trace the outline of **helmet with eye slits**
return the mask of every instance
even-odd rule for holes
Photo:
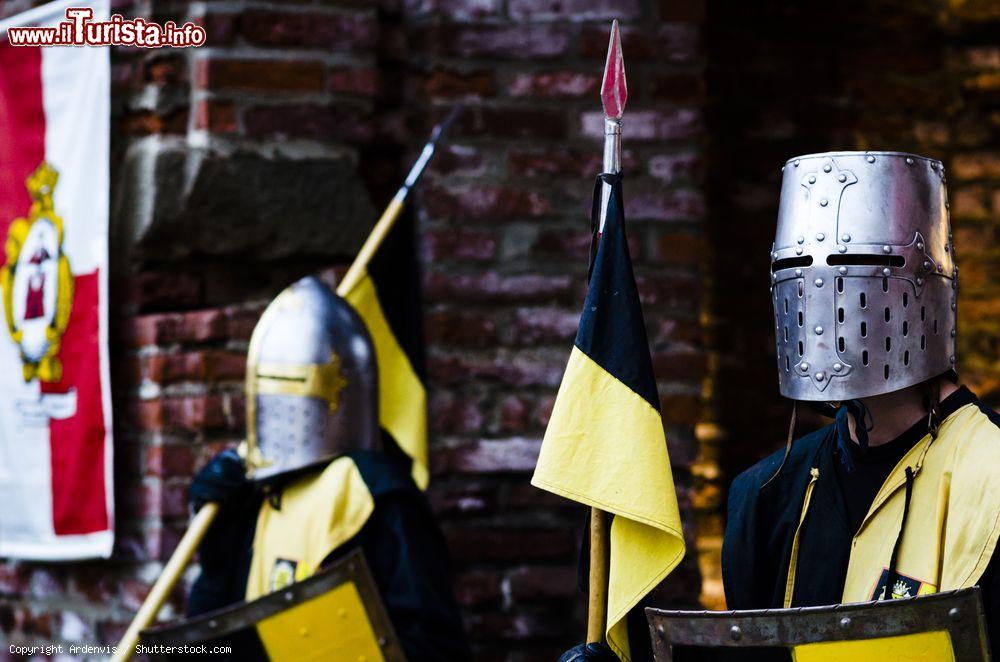
[[[249,347],[245,390],[247,403],[247,438],[243,448],[249,479],[264,480],[326,462],[346,452],[379,448],[377,367],[374,348],[364,323],[351,306],[315,277],[306,277],[285,289],[266,309],[254,330]]]
[[[957,271],[949,220],[944,167],[939,161],[900,152],[835,152],[794,157],[784,164],[776,236],[771,255],[773,300],[780,392],[788,398],[805,401],[841,401],[893,392],[927,380],[955,368]]]

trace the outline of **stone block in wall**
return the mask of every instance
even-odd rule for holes
[[[129,150],[118,181],[115,209],[112,218],[112,249],[116,268],[168,263],[199,257],[232,258],[251,263],[301,256],[339,258],[355,254],[369,231],[377,214],[357,173],[353,153],[295,158],[272,158],[249,152],[225,154],[155,137],[136,141]]]

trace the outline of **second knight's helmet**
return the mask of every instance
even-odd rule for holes
[[[246,375],[247,437],[244,452],[249,478],[262,480],[326,462],[348,451],[377,448],[379,440],[377,368],[374,348],[364,323],[351,306],[316,278],[306,277],[287,288],[266,308],[251,337]]]
[[[890,152],[843,152],[808,155],[790,159],[784,166],[775,244],[772,249],[772,290],[780,391],[783,396],[802,401],[843,401],[891,392],[923,382],[955,367],[957,269],[949,223],[944,167],[938,161],[909,154]]]

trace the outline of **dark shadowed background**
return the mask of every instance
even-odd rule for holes
[[[945,161],[961,272],[960,361],[963,377],[986,401],[1000,405],[1000,148],[1000,4],[986,0],[847,0],[835,4],[723,0],[355,0],[187,2],[112,2],[117,11],[158,20],[200,21],[209,33],[206,47],[185,51],[113,50],[113,349],[118,547],[106,563],[0,563],[0,642],[114,643],[187,524],[186,488],[192,472],[219,449],[238,442],[243,430],[242,382],[247,339],[266,301],[298,276],[320,269],[332,274],[347,265],[435,121],[459,100],[468,107],[414,199],[420,225],[431,396],[433,483],[429,493],[452,548],[458,593],[480,660],[547,660],[584,634],[585,605],[575,586],[582,509],[530,487],[528,480],[575,331],[586,276],[590,197],[601,154],[600,80],[611,18],[620,18],[630,94],[624,123],[626,212],[689,547],[688,557],[658,591],[664,605],[722,607],[719,561],[726,486],[734,474],[783,442],[789,407],[777,394],[767,282],[781,164],[791,155],[833,149],[905,149]],[[0,2],[0,14],[11,15],[30,2]],[[184,594],[178,590],[167,616],[183,610]]]

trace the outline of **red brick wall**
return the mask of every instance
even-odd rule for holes
[[[702,59],[697,16],[674,14],[669,3],[627,2],[468,2],[412,2],[405,13],[411,47],[421,58],[407,85],[433,116],[459,100],[469,106],[444,155],[435,164],[420,193],[423,217],[435,480],[431,492],[459,567],[458,587],[471,632],[485,659],[553,659],[559,648],[582,637],[585,604],[576,589],[575,566],[583,509],[531,487],[528,481],[575,332],[585,288],[591,197],[600,162],[603,123],[598,94],[612,16],[621,19],[630,97],[625,117],[625,203],[635,267],[645,310],[677,484],[686,523],[691,524],[690,467],[697,453],[693,430],[699,414],[704,358],[699,342],[699,261],[705,202],[700,188],[702,123]],[[699,590],[695,554],[666,583],[661,598],[673,604],[694,604]]]
[[[208,30],[209,51],[114,52],[115,234],[131,224],[132,199],[147,194],[151,182],[133,183],[136,154],[162,147],[213,155],[261,154],[290,168],[310,156],[353,159],[373,200],[384,204],[434,120],[459,100],[469,108],[413,201],[420,211],[430,372],[433,484],[429,496],[440,517],[455,561],[456,589],[481,659],[547,659],[582,637],[585,606],[576,588],[576,561],[584,510],[527,484],[571,343],[584,292],[591,190],[600,165],[601,125],[597,93],[611,16],[621,17],[631,91],[626,128],[627,201],[636,269],[641,285],[685,520],[690,523],[689,468],[697,453],[694,434],[704,362],[699,343],[699,246],[705,205],[700,188],[702,64],[697,13],[677,15],[646,1],[597,5],[470,0],[463,2],[240,4],[128,3],[122,8],[161,20],[200,20]],[[57,565],[19,562],[0,563],[0,618],[5,637],[15,642],[115,642],[182,533],[187,520],[186,488],[192,472],[219,449],[238,442],[243,429],[242,366],[249,334],[266,300],[299,275],[350,257],[285,254],[275,258],[256,245],[234,249],[223,220],[229,200],[208,200],[201,227],[171,216],[163,233],[116,237],[113,324],[118,547],[112,561]],[[662,594],[671,604],[695,604],[699,581],[694,555],[674,575]],[[177,591],[164,615],[175,616],[183,609],[183,590]],[[363,231],[374,218],[354,219]]]

